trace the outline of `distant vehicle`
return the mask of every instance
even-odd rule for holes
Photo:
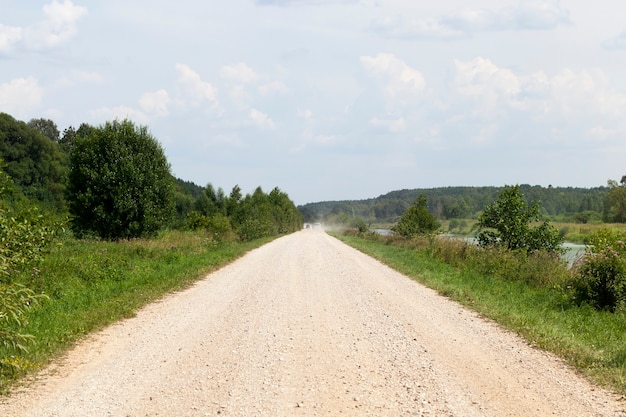
[[[321,223],[314,223],[313,227],[314,229],[318,229],[321,228]]]

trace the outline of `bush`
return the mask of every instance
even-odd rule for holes
[[[358,217],[353,218],[350,224],[352,228],[356,229],[359,234],[363,234],[368,232],[370,228],[369,224],[361,217],[356,216]]]
[[[419,235],[423,235],[435,232],[440,228],[440,222],[428,211],[427,204],[427,199],[425,195],[421,194],[412,206],[408,208],[399,221],[392,229],[396,233],[405,238],[411,238]]]
[[[589,239],[590,248],[583,258],[575,265],[572,271],[572,285],[574,292],[574,299],[579,304],[588,304],[599,310],[605,310],[613,312],[626,310],[626,247],[621,233],[610,229],[601,229]]]
[[[539,251],[546,251],[556,253],[561,253],[562,238],[556,228],[545,222],[535,227],[530,227],[530,223],[540,220],[539,210],[541,205],[537,202],[528,204],[524,201],[519,184],[515,186],[506,187],[502,190],[494,203],[486,207],[479,217],[478,226],[488,229],[480,232],[478,236],[480,247],[504,247],[509,250],[523,250],[528,252]]]
[[[155,235],[167,222],[173,212],[173,178],[163,150],[158,142],[149,133],[147,127],[138,127],[128,120],[111,122],[90,131],[88,136],[75,138],[70,155],[70,171],[68,181],[68,199],[72,221],[72,229],[78,237],[93,234],[105,239],[117,240]]]

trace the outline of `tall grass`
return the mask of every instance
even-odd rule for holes
[[[572,292],[568,285],[567,266],[555,259],[531,256],[527,257],[484,251],[449,240],[431,239],[426,246],[424,239],[413,247],[411,243],[403,242],[398,245],[397,239],[372,235],[368,238],[334,233],[334,236],[419,282],[518,333],[532,345],[552,352],[563,358],[594,382],[626,395],[626,315],[599,311],[587,306],[580,307],[574,302]]]
[[[0,347],[0,356],[14,366],[0,370],[0,391],[5,390],[14,380],[46,364],[85,335],[123,318],[130,317],[141,307],[167,293],[187,287],[196,280],[271,239],[263,239],[245,243],[226,242],[218,244],[204,232],[188,232],[172,231],[150,240],[143,239],[115,242],[92,240],[78,240],[67,237],[51,251],[42,264],[18,276],[17,281],[39,293],[45,293],[49,298],[28,313],[29,324],[23,331],[35,337],[26,354]]]

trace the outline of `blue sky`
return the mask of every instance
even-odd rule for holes
[[[266,192],[277,186],[299,204],[328,200],[363,199],[406,188],[519,184],[594,187],[626,175],[626,3],[620,1],[492,0],[441,0],[434,2],[407,0],[171,0],[42,1],[0,0],[0,110],[24,121],[41,117],[53,119],[61,130],[85,122],[98,125],[108,120],[128,118],[147,127],[163,146],[175,176],[204,186],[209,182],[227,192],[236,184],[247,194],[260,184]]]

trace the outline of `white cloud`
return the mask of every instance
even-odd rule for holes
[[[252,121],[254,125],[263,130],[273,130],[275,127],[273,120],[266,114],[254,108],[250,110],[249,116]]]
[[[550,91],[550,98],[553,104],[553,110],[564,116],[578,117],[592,115],[616,118],[622,118],[626,108],[626,95],[610,89],[608,81],[604,73],[599,70],[591,71],[584,71],[577,73],[569,69],[565,69],[551,79],[549,83]]]
[[[457,39],[467,36],[466,32],[452,27],[446,24],[439,19],[435,18],[407,19],[403,16],[397,16],[395,17],[384,17],[375,19],[371,25],[373,30],[381,33],[387,36],[397,38],[423,38],[446,39]]]
[[[501,25],[494,25],[495,28],[522,30],[538,30],[551,29],[563,24],[567,24],[571,23],[569,11],[561,7],[559,0],[526,0],[520,2],[518,7],[505,9],[500,14]]]
[[[6,53],[11,52],[14,45],[21,41],[23,36],[23,29],[20,27],[7,26],[0,23],[0,53]]]
[[[170,98],[168,92],[165,90],[161,89],[154,92],[148,92],[143,94],[139,99],[139,103],[144,112],[157,116],[162,117],[169,115],[169,111],[168,106],[170,102]]]
[[[256,3],[263,6],[265,5],[282,6],[291,6],[314,5],[337,4],[345,4],[358,3],[360,0],[256,0]]]
[[[10,113],[15,116],[20,117],[25,115],[39,106],[42,102],[44,94],[43,90],[39,85],[38,80],[32,77],[26,78],[18,78],[6,83],[0,84],[0,108],[4,112]]]
[[[179,92],[179,104],[186,106],[188,105],[193,107],[198,106],[207,101],[212,103],[214,107],[218,104],[217,91],[210,83],[203,81],[199,74],[190,67],[184,64],[176,64],[175,67],[179,74],[178,83],[177,81]]]
[[[528,75],[518,75],[508,69],[499,67],[487,59],[480,57],[468,62],[455,60],[456,73],[454,83],[457,93],[473,100],[476,114],[489,118],[505,113],[510,109],[521,110],[540,118],[557,117],[564,120],[574,118],[597,117],[618,118],[626,112],[626,95],[610,89],[606,76],[599,70],[577,72],[565,69],[551,77],[542,72],[538,72]]]
[[[407,125],[406,120],[402,117],[396,119],[384,119],[374,118],[370,120],[369,124],[374,127],[383,128],[387,130],[392,133],[397,133],[405,131],[407,129]]]
[[[493,64],[490,60],[480,57],[468,62],[464,62],[457,60],[454,61],[456,72],[456,76],[454,82],[455,87],[458,93],[464,96],[473,97],[479,104],[478,112],[488,116],[503,110],[500,106],[504,103],[510,106],[514,106],[516,101],[516,96],[521,92],[521,81],[514,73],[507,69],[502,69]]]
[[[230,90],[229,95],[231,99],[237,108],[242,109],[248,108],[250,103],[253,99],[252,94],[248,91],[244,85],[234,85]]]
[[[32,50],[37,50],[59,46],[73,37],[78,32],[77,23],[88,12],[85,7],[75,5],[71,0],[65,0],[61,2],[54,0],[52,2],[44,5],[43,8],[44,19],[41,21],[30,26],[21,27],[15,26],[8,26],[0,24],[0,52],[8,53],[13,51],[14,47],[22,45]]]
[[[244,63],[238,63],[238,64],[227,66],[223,66],[220,72],[221,77],[227,80],[239,83],[245,83],[243,84],[253,83],[259,80],[259,75],[251,68]]]
[[[406,64],[406,63],[392,54],[386,53],[380,53],[375,56],[361,56],[360,60],[363,66],[371,73],[384,79],[384,91],[387,98],[392,106],[398,105],[403,106],[415,99],[421,97],[425,89],[426,85],[424,78],[420,72]]]
[[[509,6],[496,10],[481,8],[462,8],[440,16],[408,19],[404,16],[384,17],[376,19],[372,24],[373,30],[388,36],[403,38],[420,38],[453,39],[470,36],[473,32],[516,30],[546,30],[555,28],[560,25],[570,23],[569,11],[562,7],[559,0],[523,0],[515,7]]]
[[[287,87],[283,82],[277,81],[273,81],[262,85],[258,87],[259,94],[262,96],[265,96],[277,93],[281,94],[286,93],[289,91]]]
[[[48,46],[56,46],[66,41],[75,35],[77,31],[77,21],[88,12],[85,7],[74,5],[71,0],[66,0],[62,2],[54,0],[51,3],[44,5],[43,10],[46,18],[39,29],[44,44]]]

